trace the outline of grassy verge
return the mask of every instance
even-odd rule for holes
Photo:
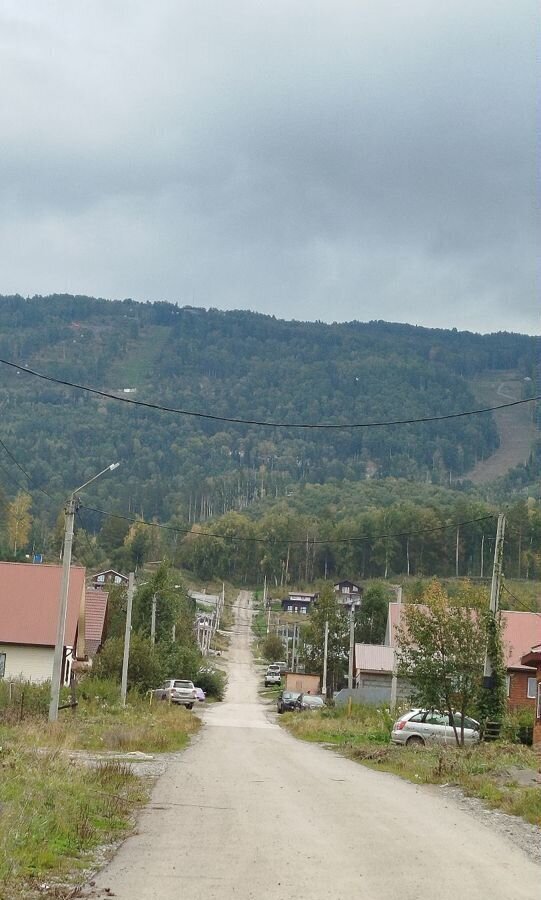
[[[190,737],[199,727],[199,720],[185,708],[156,702],[151,706],[142,701],[132,706],[123,707],[97,702],[88,702],[80,707],[75,716],[68,712],[61,713],[62,718],[57,723],[50,723],[37,716],[30,717],[15,725],[0,724],[0,743],[31,749],[46,748],[58,750],[78,749],[92,751],[102,750],[119,751],[165,752],[179,750],[185,747]]]
[[[298,738],[333,745],[345,755],[372,768],[390,772],[418,784],[449,784],[458,786],[468,795],[481,799],[491,807],[523,818],[533,824],[541,825],[541,787],[521,783],[521,773],[533,773],[541,771],[541,756],[529,747],[510,743],[482,744],[462,750],[454,747],[410,748],[388,744],[393,719],[387,710],[379,710],[368,707],[353,706],[351,718],[345,709],[332,709],[308,713],[288,713],[280,717],[280,722]]]
[[[150,706],[142,702],[123,708],[98,702],[87,702],[74,715],[66,711],[59,722],[50,724],[41,715],[30,715],[19,722],[11,722],[5,711],[0,727],[0,900],[43,895],[43,883],[53,884],[51,896],[67,896],[82,869],[91,867],[94,849],[126,835],[133,826],[133,814],[148,798],[152,780],[135,775],[126,763],[106,755],[97,765],[87,766],[71,760],[68,751],[164,752],[182,749],[199,726],[199,719],[185,709],[161,704]]]

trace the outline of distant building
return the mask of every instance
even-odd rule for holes
[[[307,614],[320,594],[316,593],[293,591],[288,594],[288,596],[281,601],[282,610],[285,612],[301,614]]]
[[[91,583],[92,587],[96,589],[102,588],[106,585],[116,584],[126,586],[128,585],[128,578],[127,576],[112,569],[110,569],[97,573],[92,576]]]
[[[363,593],[363,587],[348,580],[343,580],[334,584],[334,589],[335,593],[339,598],[340,603],[348,608],[353,605],[357,606],[361,604]]]

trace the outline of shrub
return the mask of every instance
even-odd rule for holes
[[[218,700],[222,700],[224,695],[226,680],[224,673],[217,669],[209,667],[201,667],[198,672],[195,679],[196,685],[202,689],[206,695],[216,698]]]

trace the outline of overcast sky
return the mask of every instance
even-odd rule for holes
[[[538,0],[170,0],[78,0],[74,3],[4,0],[0,14],[0,293],[81,293],[105,297],[162,300],[208,307],[252,309],[286,318],[334,320],[375,319],[484,331],[504,329],[534,333],[541,329],[541,214],[539,164],[541,146],[541,16]]]

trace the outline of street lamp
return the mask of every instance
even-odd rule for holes
[[[49,722],[57,721],[62,672],[63,654],[68,598],[70,569],[74,526],[74,517],[79,505],[78,493],[106,472],[115,470],[121,464],[117,462],[108,466],[73,491],[65,506],[65,527],[63,551],[63,565],[60,594],[59,611],[51,684],[51,694],[49,710]]]

